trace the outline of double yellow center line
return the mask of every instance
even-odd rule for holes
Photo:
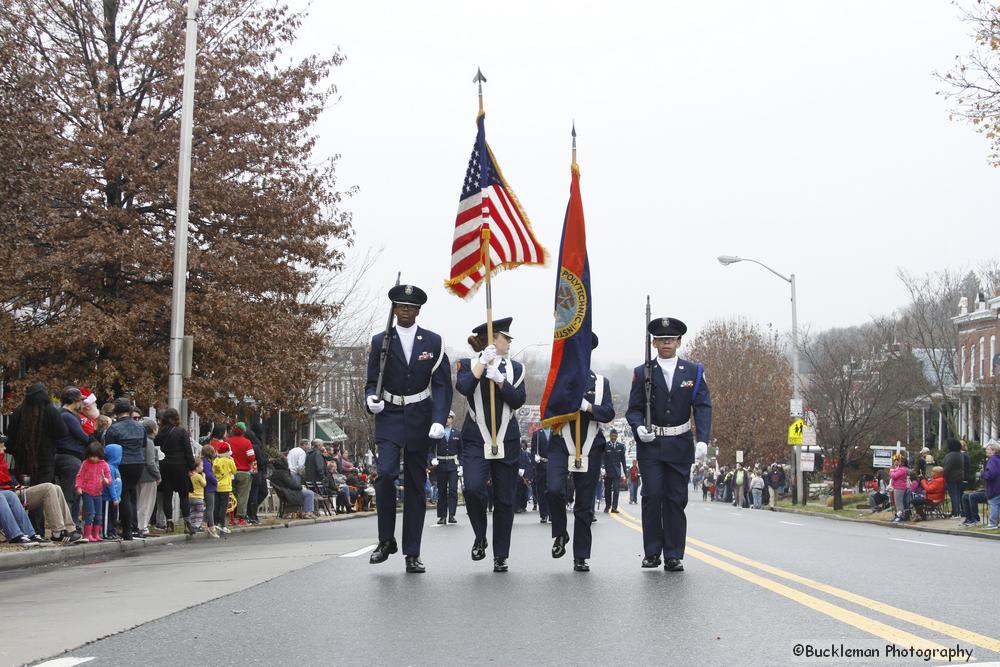
[[[920,649],[946,649],[943,646],[891,625],[873,619],[763,576],[707,553],[711,552],[735,562],[874,611],[981,648],[1000,653],[1000,640],[952,625],[899,608],[765,564],[693,538],[687,538],[686,555],[785,597],[811,609],[899,646],[910,646]],[[620,523],[638,532],[642,531],[640,521],[626,512],[611,515]]]

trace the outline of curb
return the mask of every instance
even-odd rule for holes
[[[140,551],[144,549],[197,540],[210,539],[207,533],[198,533],[191,535],[177,533],[172,535],[159,536],[129,541],[110,541],[98,543],[80,543],[73,545],[46,547],[37,547],[21,551],[0,554],[0,572],[91,559],[105,559]],[[277,524],[240,527],[231,527],[231,534],[223,539],[237,534],[356,519],[375,515],[375,512],[355,512],[350,514],[308,519],[285,520]]]
[[[979,538],[991,540],[1000,540],[1000,533],[996,534],[982,533],[911,525],[904,523],[878,522],[826,513],[813,511],[778,507],[776,511],[794,514],[813,516],[829,519],[870,525],[890,527],[895,529],[908,530],[929,533],[944,534]]]

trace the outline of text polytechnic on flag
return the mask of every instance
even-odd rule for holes
[[[514,193],[504,178],[485,139],[484,114],[480,114],[477,120],[478,131],[461,194],[452,247],[450,278],[444,282],[447,288],[463,299],[474,292],[485,278],[486,268],[482,242],[488,235],[490,252],[489,265],[491,273],[523,264],[544,265],[546,258],[545,250],[534,236],[530,223]]]

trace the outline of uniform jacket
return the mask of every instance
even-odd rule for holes
[[[527,482],[533,481],[535,474],[535,469],[533,456],[531,454],[529,450],[522,449],[519,456],[520,456],[518,468],[524,470],[523,479]]]
[[[606,476],[617,479],[623,475],[628,467],[626,457],[626,449],[624,443],[618,441],[615,443],[608,442],[605,450],[603,463]]]
[[[416,333],[409,363],[407,363],[402,347],[397,336],[392,335],[384,373],[383,390],[398,396],[414,395],[430,388],[431,396],[424,400],[400,407],[385,400],[385,409],[375,417],[375,441],[390,441],[411,451],[427,451],[430,445],[428,432],[432,423],[445,424],[450,413],[453,392],[451,383],[450,368],[441,337],[434,332],[418,327]],[[373,335],[369,354],[365,397],[374,395],[378,379],[380,354],[384,332]]]
[[[580,431],[584,441],[581,446],[581,451],[585,450],[587,441],[593,438],[589,453],[591,457],[599,456],[603,457],[606,445],[605,437],[599,424],[612,422],[615,414],[609,380],[602,377],[602,394],[600,403],[595,402],[595,393],[597,376],[592,370],[589,374],[588,388],[583,397],[593,405],[591,411],[581,413]],[[571,422],[562,426],[558,432],[553,431],[553,437],[549,452],[551,457],[561,453],[568,457],[575,456],[575,440],[575,424]],[[593,434],[589,433],[592,423],[594,427]]]
[[[536,473],[539,475],[544,475],[546,469],[550,446],[551,436],[551,429],[547,434],[545,429],[538,429],[531,435],[531,444],[529,450],[532,454],[532,458],[536,463]],[[538,459],[545,459],[544,461]]]
[[[496,428],[497,438],[504,443],[504,460],[509,463],[517,463],[520,455],[520,430],[514,412],[526,402],[526,390],[524,384],[524,368],[518,361],[503,359],[496,365],[506,378],[502,385],[497,385],[486,377],[485,371],[478,381],[472,371],[472,359],[464,358],[457,363],[456,389],[469,400],[469,410],[461,432],[463,456],[474,455],[476,451],[483,452],[483,444],[491,437],[490,390],[490,383],[496,387],[495,396],[497,411]]]
[[[444,438],[434,441],[432,456],[439,458],[438,467],[443,470],[450,471],[457,469],[458,462],[458,458],[447,460],[439,460],[443,456],[459,456],[461,448],[461,434],[458,428],[452,427],[449,432],[446,426],[446,433]]]
[[[704,374],[696,397],[693,392],[697,377],[697,365],[679,357],[673,377],[673,386],[667,389],[664,375],[654,362],[651,398],[651,417],[653,426],[676,426],[686,423],[693,415],[698,441],[710,442],[711,418],[711,402],[709,388]],[[677,436],[659,436],[651,443],[643,443],[635,432],[637,460],[658,460],[674,464],[691,465],[694,461],[694,430]],[[645,394],[644,390],[645,366],[641,365],[634,369],[628,410],[625,417],[634,431],[645,422]]]

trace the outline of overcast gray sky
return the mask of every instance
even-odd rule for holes
[[[348,61],[332,73],[340,96],[318,125],[320,155],[340,154],[340,183],[361,188],[345,205],[353,211],[359,248],[385,246],[371,279],[379,292],[391,286],[397,270],[430,293],[419,323],[442,334],[455,347],[485,318],[483,290],[467,303],[444,291],[458,197],[475,134],[477,65],[484,71],[487,140],[552,259],[548,268],[523,267],[494,279],[494,314],[514,316],[514,348],[551,341],[555,265],[570,179],[570,125],[576,121],[594,300],[594,326],[603,342],[594,359],[640,363],[645,294],[651,294],[654,316],[671,315],[687,322],[690,336],[711,319],[742,315],[784,331],[791,328],[788,285],[749,262],[722,268],[714,258],[722,253],[754,258],[797,276],[800,326],[814,330],[861,323],[906,303],[896,268],[918,272],[973,266],[994,258],[995,194],[1000,173],[986,164],[987,142],[967,124],[951,121],[931,72],[949,68],[973,43],[949,2],[593,2],[512,2],[482,6],[456,2],[315,1],[294,52],[326,52],[339,45]]]

